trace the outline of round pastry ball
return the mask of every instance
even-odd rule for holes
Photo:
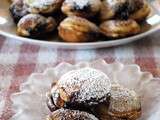
[[[123,87],[117,84],[112,84],[110,95],[110,100],[105,102],[106,103],[100,104],[96,107],[94,114],[95,113],[98,117],[99,119],[104,120],[134,120],[138,119],[141,115],[141,103],[139,98],[137,94],[133,91]]]
[[[114,17],[114,18],[123,19],[128,19],[130,14],[135,11],[139,9],[143,6],[143,0],[103,0],[102,3],[100,15],[100,18],[102,21],[110,19]]]
[[[140,21],[141,21],[145,20],[150,13],[151,11],[151,9],[148,3],[146,2],[144,2],[143,6],[139,9],[135,11],[135,12],[130,15],[130,19],[133,19],[139,22]]]
[[[68,17],[61,22],[58,28],[59,34],[59,36],[64,40],[62,41],[69,42],[87,42],[96,40],[96,39],[99,35],[99,28],[93,23],[84,18],[73,16],[69,17]]]
[[[29,6],[25,5],[23,0],[18,0],[14,1],[11,5],[9,9],[11,14],[13,18],[16,23],[24,16],[28,14],[29,14],[28,7]]]
[[[20,19],[20,21],[18,23],[17,27],[17,31],[18,35],[26,37],[37,37],[45,34],[46,33],[50,32],[54,30],[56,26],[56,22],[55,22],[54,18],[50,17],[47,18],[42,16],[38,14],[29,14]]]
[[[46,120],[98,120],[98,118],[97,118],[93,115],[86,112],[75,110],[64,109],[60,109],[54,112],[49,116],[48,116]]]
[[[63,75],[59,80],[56,85],[52,88],[51,92],[52,98],[54,102],[55,105],[60,108],[66,106],[75,108],[76,106],[79,107],[86,108],[90,106],[94,106],[99,104],[100,103],[104,102],[108,98],[111,87],[111,83],[109,77],[108,79],[107,75],[100,71],[95,69],[90,68],[86,67],[88,68],[84,68],[76,70],[71,71]]]
[[[113,86],[111,90],[111,91],[110,95],[111,93],[110,100],[108,110],[108,115],[114,118],[127,118],[125,119],[135,120],[139,118],[141,114],[141,104],[139,96],[134,92],[136,91],[130,90],[129,89],[119,86]]]
[[[107,37],[112,38],[120,38],[133,35],[140,33],[140,29],[141,29],[139,24],[135,21],[130,19],[126,20],[110,20],[103,22],[100,26],[100,30],[102,33],[103,34]]]
[[[115,17],[115,12],[113,8],[112,10],[112,6],[107,3],[107,0],[103,0],[105,1],[102,1],[100,12],[99,17],[100,21],[103,21],[111,19]]]
[[[63,0],[23,0],[25,1],[25,5],[26,3],[29,7],[29,11],[32,13],[35,13],[48,14],[52,13],[56,11],[61,8],[61,6],[63,2]]]
[[[100,10],[101,2],[100,0],[65,0],[63,4],[61,10],[62,8],[62,12],[68,16],[78,16],[88,18],[95,16]]]

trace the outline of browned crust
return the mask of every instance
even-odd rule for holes
[[[115,38],[125,37],[127,36],[134,35],[140,32],[140,28],[139,24],[136,21],[132,20],[108,20],[110,21],[106,21],[100,25],[100,29],[102,33],[103,34],[108,37]]]
[[[91,22],[86,19],[78,17],[70,17],[66,18],[64,21],[63,20],[60,24],[58,28],[59,32],[59,35],[64,41],[69,42],[83,42],[94,41],[97,37],[99,33],[99,29],[98,28],[95,24]]]

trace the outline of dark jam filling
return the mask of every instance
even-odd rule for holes
[[[21,0],[17,2],[12,4],[10,7],[10,10],[9,8],[11,15],[12,15],[15,22],[18,23],[19,20],[24,16],[28,14],[29,14],[28,9],[26,5],[24,5],[24,4]]]
[[[45,24],[39,24],[35,26],[37,27],[33,28],[29,28],[26,30],[30,33],[30,37],[35,38],[43,36],[46,32],[47,24],[43,23]]]
[[[74,6],[72,10],[75,11],[88,12],[90,11],[90,4],[88,3],[82,7],[80,6],[75,2],[73,3],[74,5],[72,6]]]
[[[116,14],[116,17],[122,19],[128,19],[130,13],[132,9],[131,10],[132,6],[130,9],[130,4],[129,6],[128,2],[127,2],[123,4],[116,5],[114,9]]]
[[[124,19],[128,19],[131,13],[133,13],[138,10],[143,6],[143,1],[137,0],[128,0],[124,3],[115,5],[113,9],[115,10],[116,16],[117,18]]]

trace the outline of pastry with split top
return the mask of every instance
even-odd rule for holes
[[[98,39],[99,33],[99,29],[95,24],[84,18],[73,16],[69,17],[68,17],[61,22],[58,28],[59,34],[59,36],[64,40],[62,41],[69,42],[88,42],[96,40],[97,37]]]
[[[56,11],[59,10],[60,10],[61,6],[63,2],[63,0],[24,0],[25,2],[29,7],[29,11],[32,13],[36,13],[47,14],[51,14]]]
[[[106,37],[113,38],[120,38],[129,36],[134,35],[140,33],[141,27],[140,29],[140,25],[135,21],[131,19],[127,19],[129,20],[109,20],[104,22],[100,25],[100,29],[101,33],[105,35]]]
[[[94,106],[98,105],[98,104],[102,103],[108,99],[110,90],[111,88],[111,84],[109,78],[102,72],[101,71],[90,68],[81,68],[83,69],[75,70],[71,71],[63,75],[52,88],[50,93],[49,101],[48,106],[49,104],[49,108],[54,108],[50,110],[52,111],[61,108],[75,109],[82,110],[86,110],[86,111]]]
[[[54,18],[50,17],[47,18],[42,16],[38,14],[29,14],[20,19],[20,21],[18,23],[17,33],[21,36],[28,37],[38,37],[44,35],[46,33],[50,32],[54,30],[56,26],[56,22],[55,22]]]
[[[62,12],[68,16],[78,16],[88,18],[95,16],[100,10],[101,2],[100,0],[65,0],[63,4],[61,10],[62,8]]]

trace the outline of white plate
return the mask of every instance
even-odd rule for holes
[[[141,96],[142,108],[142,115],[140,119],[138,120],[159,120],[160,118],[160,79],[155,79],[150,73],[146,72],[141,72],[139,66],[135,65],[124,65],[121,63],[116,62],[111,64],[107,64],[106,62],[102,60],[98,60],[90,63],[81,63],[74,65],[73,65],[66,63],[62,63],[57,66],[58,67],[46,69],[44,73],[33,73],[25,83],[21,85],[20,90],[20,92],[13,95],[12,95],[11,99],[13,103],[13,109],[15,113],[15,115],[10,119],[13,120],[45,120],[46,115],[49,114],[49,111],[46,104],[46,99],[45,94],[49,91],[51,84],[54,80],[58,80],[63,74],[71,70],[85,67],[89,67],[93,68],[98,69],[106,73],[111,80],[111,82],[117,82],[122,85],[128,88],[135,90],[137,94]]]
[[[11,38],[10,40],[19,40],[24,42],[28,42],[33,44],[37,44],[47,46],[51,46],[57,48],[57,47],[59,48],[76,49],[84,49],[99,48],[115,46],[124,44],[138,40],[139,40],[144,37],[153,33],[159,29],[160,29],[160,14],[159,16],[158,11],[154,6],[151,14],[147,19],[147,24],[151,25],[151,27],[150,28],[146,30],[146,26],[148,27],[148,25],[144,25],[142,28],[144,31],[143,33],[133,36],[126,38],[121,39],[113,40],[100,41],[87,43],[73,43],[59,42],[61,41],[57,39],[59,38],[52,37],[45,40],[37,40],[28,38],[24,38],[16,35],[16,27],[9,13],[9,10],[8,10],[10,3],[7,1],[9,0],[1,0],[0,7],[0,34],[5,36]],[[149,1],[153,1],[149,3],[152,5],[159,0],[151,0]]]

